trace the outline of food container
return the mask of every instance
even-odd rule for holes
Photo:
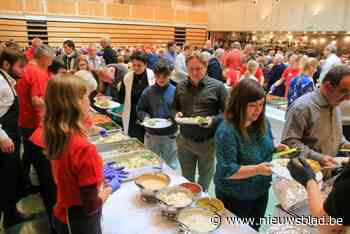
[[[171,180],[169,176],[164,173],[160,172],[156,172],[158,173],[148,173],[140,176],[135,179],[135,184],[140,188],[141,192],[141,196],[147,201],[153,200],[156,201],[155,197],[157,192],[162,189],[166,188],[170,183]]]
[[[163,214],[167,214],[166,216],[170,217],[171,216],[176,217],[179,211],[180,210],[191,205],[194,199],[194,194],[188,189],[181,186],[172,186],[174,187],[170,187],[160,190],[156,195],[157,200],[158,200],[162,210]]]
[[[124,154],[120,154],[110,155],[105,156],[102,152],[102,157],[105,162],[116,162],[118,166],[126,167],[124,168],[129,173],[127,178],[122,181],[132,180],[141,175],[146,174],[144,173],[158,172],[162,171],[163,165],[163,160],[157,155],[151,151],[147,150],[142,150]]]
[[[201,197],[202,193],[203,190],[201,185],[196,183],[191,182],[188,182],[180,184],[180,186],[184,187],[190,190],[191,190],[194,195],[194,199],[197,199]]]
[[[130,138],[132,139],[123,140],[118,142],[114,142],[105,144],[100,144],[96,145],[97,149],[97,151],[103,155],[103,157],[112,156],[118,154],[123,154],[132,152],[137,151],[145,150],[144,146],[139,140],[135,138]]]
[[[112,119],[106,115],[101,114],[97,113],[94,113],[90,115],[89,118],[92,122],[92,123],[96,125],[97,124],[109,122],[113,121],[112,120]]]
[[[121,126],[120,126],[114,122],[112,121],[108,122],[107,122],[95,124],[97,126],[103,128],[108,132],[114,132],[112,131],[122,130]]]
[[[176,221],[180,230],[185,233],[197,234],[212,233],[220,227],[221,223],[221,218],[217,213],[210,210],[196,207],[197,208],[187,208],[183,209],[178,213]]]
[[[98,144],[105,144],[119,142],[125,140],[130,139],[130,138],[120,131],[116,130],[118,131],[108,133],[108,135],[104,137],[102,136],[93,136],[89,137],[90,142],[97,145]]]
[[[221,215],[225,212],[225,208],[223,202],[220,200],[216,198],[210,197],[205,197],[197,200],[195,204],[197,208],[198,207],[201,208],[208,209]]]

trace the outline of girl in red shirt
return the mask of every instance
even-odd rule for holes
[[[88,96],[87,88],[82,80],[70,75],[64,75],[51,80],[48,83],[45,98],[45,111],[43,133],[43,140],[45,151],[52,163],[54,176],[57,187],[57,201],[53,213],[53,223],[58,234],[102,234],[100,222],[102,206],[110,194],[119,189],[121,178],[125,177],[125,172],[120,168],[113,167],[109,165],[103,167],[103,162],[94,145],[89,143],[84,125],[84,120],[88,114],[90,104]],[[104,176],[109,179],[103,185]]]

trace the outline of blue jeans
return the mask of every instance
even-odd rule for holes
[[[176,135],[177,134],[161,136],[159,135],[152,135],[148,133],[146,133],[144,138],[144,142],[146,149],[148,149],[159,155],[169,166],[175,170],[178,166],[177,154]]]

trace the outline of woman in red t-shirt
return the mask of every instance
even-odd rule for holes
[[[290,84],[293,79],[301,74],[300,58],[298,55],[294,54],[290,57],[289,61],[290,65],[286,68],[282,75],[280,79],[278,80],[271,86],[270,93],[274,92],[274,91],[276,88],[284,83],[285,87],[285,96],[283,97],[287,98],[289,96],[288,95]]]
[[[82,80],[70,75],[66,75],[57,77],[48,82],[45,98],[45,112],[43,128],[43,140],[45,152],[52,163],[54,176],[57,187],[57,200],[53,214],[53,223],[58,234],[102,234],[100,221],[102,204],[110,195],[120,187],[121,178],[125,177],[125,172],[120,168],[111,167],[110,165],[103,167],[103,162],[94,145],[88,142],[84,121],[89,112],[89,108],[90,104],[88,96],[87,88]],[[103,184],[104,175],[110,179]]]

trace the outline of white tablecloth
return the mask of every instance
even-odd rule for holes
[[[162,218],[160,209],[157,205],[153,205],[145,203],[140,200],[140,192],[132,180],[131,182],[124,183],[120,189],[109,197],[103,207],[102,227],[104,234],[170,234],[179,233],[175,222],[168,221],[163,216]],[[213,233],[218,234],[256,234],[257,232],[247,225],[237,224],[229,224],[223,219],[221,227]],[[166,166],[165,171],[171,178],[171,185],[176,185],[187,181],[186,179],[176,174],[177,173]]]

